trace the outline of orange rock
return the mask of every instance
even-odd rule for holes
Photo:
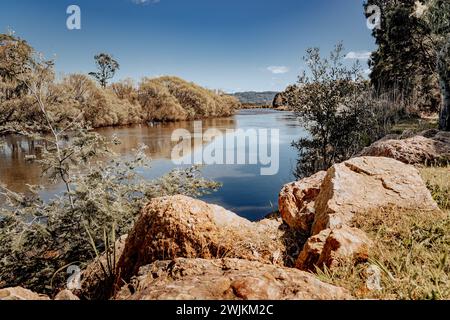
[[[362,230],[346,226],[342,226],[333,230],[327,229],[317,235],[310,238],[301,253],[295,266],[301,270],[314,271],[316,267],[321,268],[325,267],[332,268],[338,265],[341,260],[352,259],[356,262],[360,262],[367,261],[369,256],[369,252],[372,242]]]
[[[322,171],[308,178],[302,179],[302,180],[285,185],[279,195],[279,210],[284,222],[292,228],[296,230],[304,231],[309,233],[311,229],[311,226],[314,220],[315,208],[314,210],[315,201],[320,192],[321,186],[326,175],[326,171]]]
[[[256,223],[252,223],[221,207],[183,196],[156,198],[144,208],[140,217],[129,235],[122,255],[117,268],[117,283],[121,284],[137,274],[139,268],[159,260],[175,259],[179,257],[213,259],[224,257],[238,258],[269,263],[283,263],[283,259],[278,259],[281,253],[285,252],[285,247],[282,230],[280,230],[281,220],[266,220]]]
[[[54,300],[67,301],[73,301],[80,300],[78,296],[77,296],[69,290],[62,290],[62,291],[58,293],[54,299]]]
[[[207,260],[201,259],[187,259],[181,258],[170,261],[160,261],[148,266],[141,268],[139,275],[131,281],[131,291],[129,286],[123,287],[116,297],[117,300],[174,300],[178,299],[189,300],[334,300],[353,299],[346,289],[321,282],[314,275],[296,269],[292,269],[251,261],[236,259]]]

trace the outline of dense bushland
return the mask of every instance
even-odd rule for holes
[[[9,124],[11,128],[26,127],[33,125],[40,125],[36,118],[41,119],[41,125],[45,121],[33,96],[33,90],[30,86],[35,77],[39,77],[39,88],[42,92],[41,98],[47,107],[47,111],[52,119],[57,123],[69,122],[76,118],[84,121],[94,127],[138,124],[150,121],[170,121],[198,119],[208,117],[231,116],[239,106],[239,102],[233,97],[223,94],[219,94],[175,77],[164,77],[153,79],[144,78],[139,84],[134,84],[132,80],[127,80],[106,86],[106,79],[99,85],[87,75],[77,74],[68,75],[60,81],[56,81],[53,68],[55,62],[43,60],[26,41],[10,35],[0,34],[0,124]]]
[[[366,146],[389,133],[398,121],[402,121],[425,114],[435,114],[440,110],[439,126],[441,130],[449,130],[450,118],[450,18],[450,5],[448,1],[440,0],[401,0],[397,1],[367,0],[364,6],[378,5],[382,10],[381,26],[373,31],[378,47],[371,57],[369,64],[371,68],[370,81],[364,79],[360,66],[350,67],[345,63],[341,45],[328,57],[321,57],[319,49],[309,49],[304,60],[309,73],[300,75],[298,83],[289,86],[282,95],[289,107],[295,111],[311,135],[294,143],[299,151],[299,161],[295,172],[298,177],[303,177],[328,168],[335,163],[343,161],[355,155]]]
[[[143,111],[150,119],[156,119],[162,121],[184,120],[208,117],[231,116],[239,106],[239,102],[233,97],[226,95],[218,95],[209,90],[175,77],[161,77],[154,79],[144,78],[139,85],[137,92],[137,100]],[[129,99],[129,101],[133,101],[133,93]]]

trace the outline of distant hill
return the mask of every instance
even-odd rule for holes
[[[240,92],[232,94],[232,96],[236,97],[242,104],[265,105],[272,105],[273,101],[275,97],[278,92],[269,91],[263,92],[255,92],[252,91],[248,92]]]

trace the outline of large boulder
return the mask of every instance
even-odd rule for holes
[[[20,287],[16,287],[12,288],[0,289],[0,301],[3,300],[28,300],[32,301],[45,300],[50,300],[49,296],[38,294],[27,289]]]
[[[437,132],[433,130],[427,130],[420,134],[409,138],[401,140],[402,139],[381,140],[366,148],[361,152],[360,156],[373,156],[393,158],[407,164],[438,164],[450,161],[450,133],[446,132]]]
[[[346,226],[341,226],[332,230],[328,229],[324,230],[317,235],[310,238],[305,245],[296,263],[296,267],[302,270],[311,271],[315,271],[316,267],[321,268],[326,267],[331,269],[339,265],[341,262],[349,259],[356,262],[363,262],[367,261],[372,242],[362,230]]]
[[[359,157],[338,164],[329,169],[321,187],[320,192],[315,201],[315,216],[311,234],[315,235],[326,229],[333,229],[341,225],[346,225],[350,226],[355,214],[381,208],[395,207],[404,209],[439,210],[417,169],[412,166],[404,164],[394,159],[374,157]]]
[[[394,159],[381,157],[358,157],[333,166],[325,173],[321,172],[309,178],[285,186],[280,194],[279,205],[281,214],[284,221],[293,228],[313,235],[305,242],[296,262],[296,267],[302,270],[313,271],[318,267],[334,268],[343,260],[352,259],[357,262],[367,260],[372,243],[364,232],[353,227],[353,221],[356,214],[385,208],[410,209],[426,211],[439,210],[417,169]]]
[[[218,206],[209,204],[183,196],[173,196],[154,199],[144,208],[134,228],[129,234],[123,253],[118,263],[116,274],[116,284],[122,284],[138,273],[140,267],[147,265],[159,260],[166,260],[180,257],[212,259],[227,257],[258,261],[265,263],[283,264],[283,255],[285,248],[280,220],[264,220],[257,223],[253,223],[236,215]]]
[[[121,300],[310,300],[353,299],[345,289],[321,282],[311,274],[295,269],[290,269],[258,262],[236,259],[220,259],[216,260],[188,259],[181,258],[173,261],[159,261],[142,268],[137,276],[117,294],[116,299]]]
[[[332,229],[341,225],[350,225],[355,214],[379,208],[397,207],[407,209],[437,210],[438,208],[417,169],[390,158],[378,157],[359,157],[335,165],[326,172],[321,172],[311,177],[286,185],[280,193],[279,202],[279,209],[284,222],[294,229],[316,235],[326,229]]]
[[[279,210],[283,221],[293,229],[302,231],[309,233],[314,220],[315,210],[315,201],[320,192],[322,184],[327,173],[324,170],[312,176],[286,185],[285,185],[281,191],[279,197]]]

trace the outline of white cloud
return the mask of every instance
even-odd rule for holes
[[[356,52],[350,51],[345,57],[345,59],[351,59],[356,60],[354,59],[361,60],[368,60],[370,57],[371,56],[371,52],[367,51],[360,52]]]
[[[132,0],[133,3],[138,5],[155,4],[160,2],[160,0]]]
[[[284,66],[270,66],[266,69],[274,74],[284,74],[289,72],[291,70],[288,67]]]

